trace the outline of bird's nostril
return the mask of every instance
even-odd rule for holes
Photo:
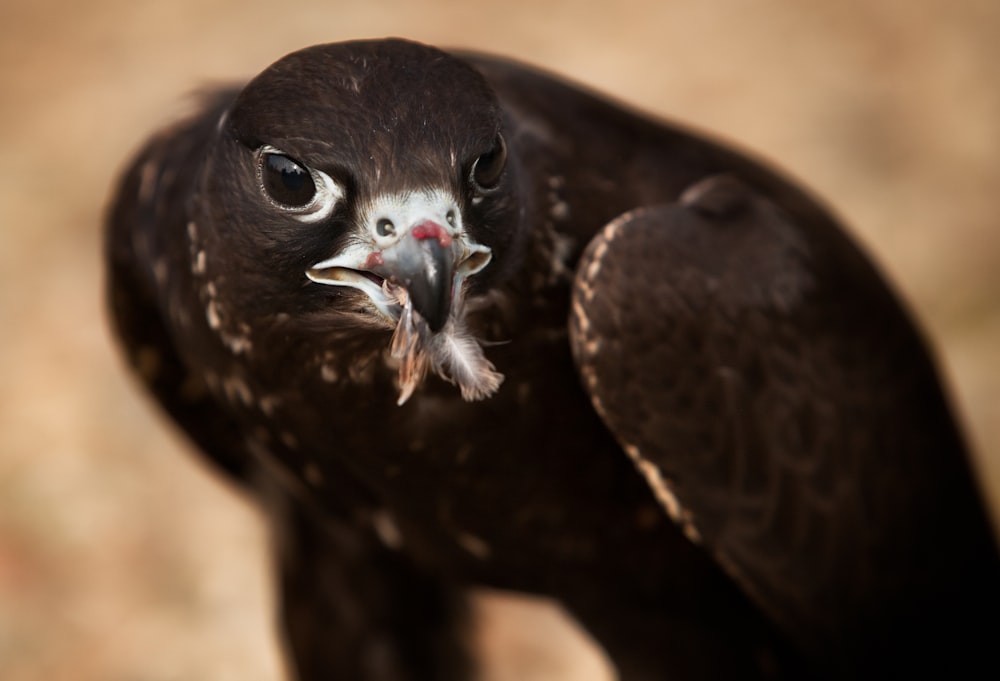
[[[380,218],[376,224],[376,231],[379,236],[394,236],[396,233],[396,229],[394,223],[387,218]]]

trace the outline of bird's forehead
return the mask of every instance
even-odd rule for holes
[[[323,45],[296,52],[275,63],[247,85],[235,103],[231,117],[236,134],[248,145],[278,144],[287,139],[318,154],[330,154],[354,161],[396,159],[414,155],[452,157],[482,152],[499,129],[500,115],[495,97],[481,75],[462,61],[433,48],[402,41],[376,41]]]

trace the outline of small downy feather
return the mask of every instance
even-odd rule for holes
[[[431,332],[424,321],[414,309],[406,290],[402,287],[390,286],[387,281],[383,286],[383,290],[396,299],[402,310],[390,344],[390,356],[399,361],[398,378],[400,394],[396,405],[404,404],[423,380],[426,374],[428,363],[424,340]]]
[[[403,308],[390,345],[390,355],[399,362],[398,374],[400,394],[396,404],[403,405],[423,380],[429,366],[443,379],[458,386],[465,401],[477,401],[493,396],[503,381],[503,376],[485,356],[479,343],[458,320],[460,315],[453,314],[443,329],[435,335],[413,306],[404,288],[393,287],[391,293]]]
[[[494,365],[486,359],[479,342],[452,318],[441,332],[431,338],[430,355],[433,370],[443,378],[457,385],[465,401],[478,401],[491,396],[496,393],[503,380],[503,375],[496,371]]]
[[[391,341],[390,348],[390,355],[399,361],[398,378],[400,394],[396,404],[401,405],[405,403],[425,377],[428,365],[428,360],[423,339],[425,335],[419,327],[423,321],[408,302],[404,307]]]

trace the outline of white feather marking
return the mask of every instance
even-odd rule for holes
[[[481,560],[486,560],[490,557],[492,550],[489,544],[481,538],[466,532],[457,532],[455,535],[456,542],[464,549],[475,557]]]
[[[672,520],[679,525],[687,538],[694,543],[701,543],[702,539],[700,533],[694,524],[694,517],[690,510],[682,506],[674,491],[672,482],[663,475],[659,467],[651,461],[645,458],[637,447],[626,443],[624,447],[627,455],[631,458],[653,492],[656,498]]]
[[[596,278],[601,268],[603,258],[607,250],[608,246],[607,241],[600,241],[597,245],[593,252],[590,263],[588,264],[585,275],[587,280],[591,282]]]
[[[212,330],[218,331],[221,327],[221,321],[218,306],[214,299],[210,299],[206,305],[205,312],[207,323]]]
[[[403,538],[402,533],[393,517],[389,511],[384,509],[380,509],[375,511],[372,515],[372,524],[375,531],[379,538],[386,547],[395,550],[400,549],[403,545]]]
[[[574,297],[571,302],[571,311],[579,327],[581,336],[588,336],[590,332],[590,322],[583,307],[578,298]],[[582,293],[589,303],[592,292],[588,289],[582,289]]]

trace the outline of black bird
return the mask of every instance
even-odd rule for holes
[[[299,679],[399,680],[472,678],[466,591],[479,584],[557,597],[608,651],[622,679],[953,678],[995,665],[1000,563],[962,441],[921,335],[886,283],[829,213],[804,191],[758,162],[678,127],[645,117],[550,75],[508,61],[391,39],[315,46],[284,57],[244,86],[206,95],[199,113],[150,139],[126,172],[114,198],[105,245],[115,331],[148,390],[206,454],[259,500],[276,534],[283,629]]]

